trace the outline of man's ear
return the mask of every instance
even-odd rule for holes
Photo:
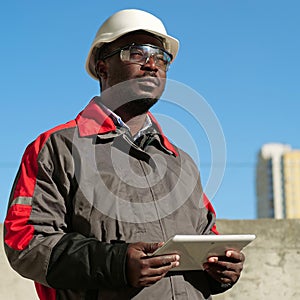
[[[99,60],[96,65],[96,73],[99,79],[103,79],[107,78],[107,67],[104,61],[103,60]]]

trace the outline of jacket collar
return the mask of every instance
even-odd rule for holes
[[[117,128],[113,121],[101,108],[97,103],[95,96],[89,103],[84,110],[79,113],[75,120],[78,126],[80,136],[83,137],[91,136],[101,134],[105,134],[111,132],[116,131]],[[149,112],[147,113],[157,128],[161,137],[161,141],[165,148],[172,152],[176,157],[178,154],[174,147],[163,133],[161,128],[159,124],[152,114]]]
[[[106,114],[104,112],[96,102],[96,98],[93,98],[89,103],[84,110],[79,113],[75,120],[77,122],[80,136],[83,137],[107,133],[116,130],[116,126],[111,118]]]

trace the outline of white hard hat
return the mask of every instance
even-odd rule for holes
[[[133,9],[125,9],[127,10],[122,10],[114,14],[105,21],[99,29],[93,42],[87,57],[86,64],[86,69],[90,76],[98,80],[98,78],[95,72],[95,64],[94,49],[99,48],[105,43],[109,43],[130,32],[139,30],[143,30],[151,33],[163,39],[165,49],[173,55],[173,61],[176,56],[178,51],[179,45],[179,41],[175,38],[168,35],[164,26],[160,19],[149,13],[141,10]]]

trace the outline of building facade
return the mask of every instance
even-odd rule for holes
[[[300,218],[300,150],[293,150],[290,145],[273,143],[263,145],[258,154],[256,173],[256,185],[257,207],[257,218],[273,218],[278,219],[291,218]]]

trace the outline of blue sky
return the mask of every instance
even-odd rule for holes
[[[300,5],[299,1],[253,0],[169,1],[57,1],[19,1],[11,0],[1,4],[0,15],[0,31],[1,35],[0,52],[1,71],[0,76],[1,120],[0,197],[0,223],[4,218],[9,194],[24,148],[43,131],[74,118],[99,91],[97,82],[88,76],[84,68],[86,56],[99,25],[112,13],[125,8],[140,8],[155,14],[163,20],[169,33],[181,41],[179,53],[167,76],[189,87],[205,99],[220,122],[226,143],[227,154],[225,174],[219,190],[211,200],[220,219],[252,219],[256,217],[255,206],[255,166],[257,153],[262,144],[270,142],[288,143],[294,148],[300,148],[299,130],[300,92],[300,41]],[[153,112],[177,120],[190,134],[200,156],[199,168],[204,186],[210,170],[211,153],[209,138],[189,114],[173,106],[165,106],[163,102],[153,108]],[[182,132],[171,127],[164,129],[173,141],[193,155],[193,148],[186,143]]]

